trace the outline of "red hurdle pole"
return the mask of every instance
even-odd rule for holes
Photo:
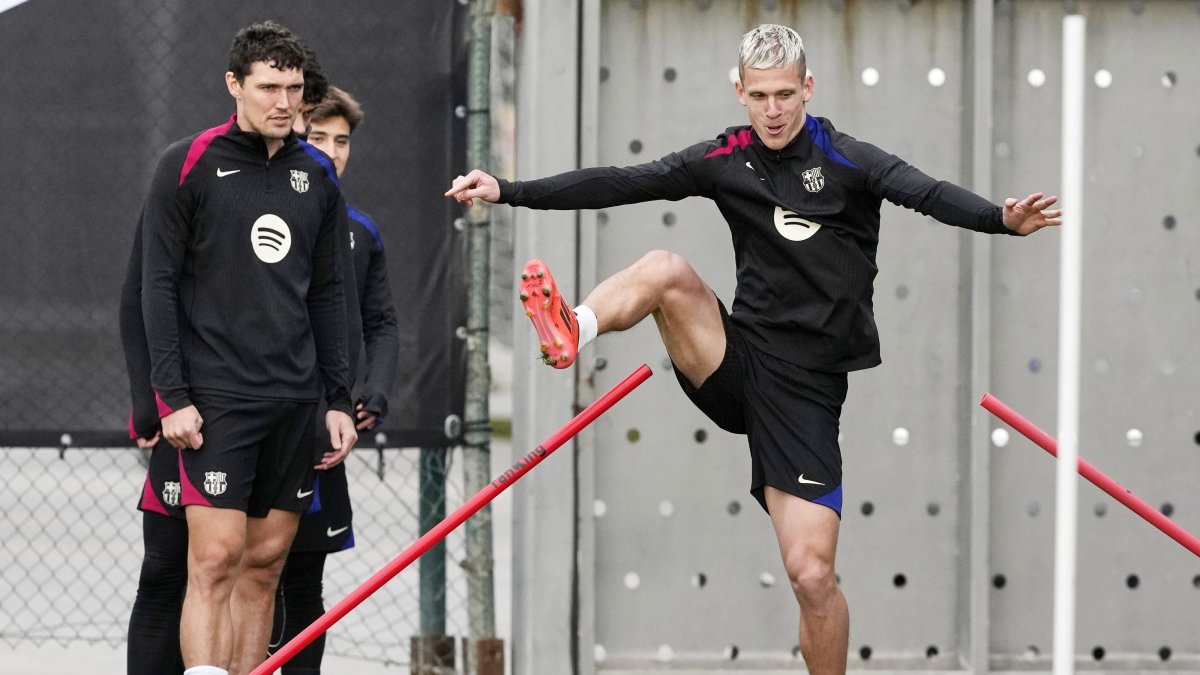
[[[266,675],[276,670],[358,605],[508,487],[651,376],[651,370],[644,364],[609,391],[508,469],[404,551],[252,671],[249,675]]]
[[[1080,457],[1078,461],[1078,473],[1198,556],[1200,556],[1200,540],[1128,490]],[[985,394],[980,402],[981,406],[1047,451],[1053,456],[1057,457],[1057,443],[1055,439],[990,394]]]

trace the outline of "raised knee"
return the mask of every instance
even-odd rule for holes
[[[653,271],[655,276],[660,279],[664,288],[677,289],[688,289],[703,288],[704,284],[691,264],[683,256],[667,250],[652,250],[643,256],[640,263]]]

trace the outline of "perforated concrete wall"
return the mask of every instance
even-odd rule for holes
[[[583,3],[580,131],[583,165],[646,162],[746,121],[730,81],[740,35],[759,22],[779,22],[799,29],[817,85],[809,112],[910,161],[928,174],[964,185],[989,180],[991,200],[1059,189],[1061,22],[1066,8],[1088,15],[1087,188],[1084,281],[1083,456],[1193,531],[1200,531],[1200,436],[1196,336],[1200,330],[1200,70],[1193,46],[1200,33],[1200,10],[1194,2],[802,2],[691,0],[615,0]],[[842,428],[846,500],[837,569],[851,608],[851,668],[987,669],[1048,668],[1052,625],[1054,463],[1047,454],[994,420],[975,430],[976,403],[987,388],[1053,434],[1055,420],[1059,236],[1050,231],[1022,240],[967,234],[898,207],[885,205],[874,299],[885,365],[852,375]],[[598,671],[798,669],[796,609],[768,519],[748,492],[749,462],[745,439],[718,430],[680,393],[652,321],[624,333],[602,336],[580,361],[581,398],[603,391],[644,361],[658,374],[608,417],[581,455],[582,573],[586,600],[579,646],[583,667]],[[1086,483],[1080,489],[1078,648],[1082,659],[1107,669],[1200,665],[1200,560]],[[687,257],[728,305],[733,295],[733,260],[727,227],[710,201],[693,199],[613,208],[581,216],[582,290],[658,247]],[[992,23],[987,111],[973,108],[979,11]],[[985,514],[970,515],[971,477],[982,475]],[[982,346],[989,368],[973,375],[971,349]],[[983,566],[968,560],[968,551],[985,555]]]

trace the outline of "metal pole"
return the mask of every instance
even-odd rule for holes
[[[1077,470],[1079,474],[1196,555],[1200,557],[1200,540],[1154,507],[1136,496],[1129,490],[1080,457]],[[1061,458],[1055,439],[990,394],[985,394],[980,405],[1053,456]]]
[[[1064,16],[1063,36],[1062,197],[1065,205],[1060,256],[1060,309],[1058,407],[1059,461],[1056,474],[1056,522],[1053,675],[1070,675],[1074,673],[1078,484],[1076,469],[1078,453],[1081,295],[1081,253],[1083,208],[1082,191],[1085,18],[1080,15]]]
[[[490,231],[489,212],[480,199],[467,212],[469,282],[466,356],[467,366],[464,442],[464,487],[468,495],[487,486],[490,472],[490,416],[489,411],[490,373],[488,364],[490,263]],[[490,133],[490,65],[492,20],[495,10],[495,0],[472,0],[470,7],[467,98],[467,167],[490,171],[491,144]],[[490,506],[485,506],[466,524],[464,568],[467,577],[469,642],[471,650],[465,650],[466,671],[471,675],[480,674],[481,659],[470,654],[495,638],[492,524]]]
[[[653,372],[644,364],[629,375],[505,471],[486,483],[480,491],[344,598],[253,670],[249,675],[270,675],[338,621],[467,520],[582,430],[650,377]]]

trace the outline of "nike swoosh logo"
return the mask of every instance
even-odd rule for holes
[[[349,526],[345,526],[335,530],[332,528],[327,528],[326,536],[331,538],[336,536],[344,532],[349,529]]]
[[[306,492],[299,489],[296,494],[297,499],[301,499],[313,494],[314,490],[310,490]]]
[[[802,473],[797,480],[801,484],[808,484],[824,486],[826,484],[819,482],[815,481],[806,479]]]
[[[242,170],[235,170],[223,171],[218,168],[217,171],[217,177],[223,177],[240,172]]]

